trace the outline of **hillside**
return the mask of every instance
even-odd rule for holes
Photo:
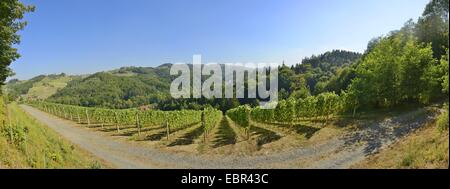
[[[74,79],[81,77],[79,76],[68,76],[63,73],[56,75],[57,74],[51,75],[41,75],[28,80],[21,81],[16,79],[10,80],[6,85],[5,89],[10,97],[10,98],[14,99],[18,98],[27,99],[46,99],[57,92],[59,90],[65,87],[67,83]]]
[[[310,57],[303,59],[301,63],[296,65],[292,68],[296,74],[300,74],[306,79],[307,85],[310,90],[312,94],[318,94],[327,90],[333,91],[325,88],[330,88],[328,82],[333,79],[340,74],[340,73],[351,65],[357,62],[363,55],[359,53],[341,50],[334,50],[318,55],[314,55]],[[339,90],[333,89],[337,92],[341,92]]]
[[[2,98],[0,98],[0,121],[4,122],[9,124],[0,125],[0,169],[5,168],[94,168],[111,167],[107,163],[95,157],[91,154],[79,148],[72,143],[62,138],[52,130],[47,127],[42,123],[31,117],[25,112],[15,103],[5,105]],[[8,116],[8,111],[10,115]]]
[[[75,79],[69,82],[67,86],[51,96],[48,100],[54,102],[77,105],[87,106],[91,107],[94,106],[114,108],[129,108],[147,104],[152,104],[167,99],[169,96],[169,90],[171,78],[168,67],[159,67],[155,68],[147,67],[126,67],[119,69],[106,72],[99,72],[84,78]]]
[[[295,67],[295,71],[298,73],[306,73],[310,69],[319,69],[325,72],[332,72],[336,73],[336,72],[339,67],[343,67],[348,66],[353,63],[358,59],[361,58],[362,54],[355,52],[348,51],[342,50],[332,50],[319,55],[315,55],[306,58],[302,60],[301,64],[297,64]]]

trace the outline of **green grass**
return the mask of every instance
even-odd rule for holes
[[[2,113],[0,117],[3,117],[0,127],[0,168],[98,168],[105,167],[105,164],[84,151],[83,151],[64,139],[41,123],[32,118],[19,107],[15,102],[7,106],[7,110],[2,108]],[[9,111],[10,116],[6,113]]]
[[[38,99],[46,99],[57,92],[60,89],[64,88],[67,84],[72,78],[67,76],[63,76],[54,78],[47,77],[45,78],[40,81],[35,83],[32,88],[30,88],[26,96],[31,98]]]

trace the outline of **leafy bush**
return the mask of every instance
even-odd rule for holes
[[[446,111],[442,113],[441,112],[441,116],[440,114],[437,119],[436,124],[437,127],[440,132],[448,131],[449,127],[449,115],[448,106],[447,104]]]

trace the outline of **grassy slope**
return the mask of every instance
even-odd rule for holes
[[[14,103],[7,106],[13,126],[12,132],[9,128],[9,122],[5,118],[7,114],[5,113],[0,114],[2,123],[0,126],[0,168],[97,168],[104,167],[105,164],[60,137],[54,132],[41,123],[30,117],[23,111],[20,108],[17,104]],[[10,133],[12,133],[14,142],[13,145],[10,141],[11,136]]]
[[[47,77],[38,82],[34,84],[32,88],[29,89],[27,96],[32,98],[45,99],[46,99],[57,92],[57,90],[64,88],[67,84],[72,78],[73,77],[63,76],[62,77],[58,77],[54,78]]]
[[[42,99],[46,99],[57,92],[59,90],[63,88],[72,80],[81,76],[69,76],[61,74],[59,75],[41,75],[36,77],[29,80],[21,81],[8,82],[5,88],[8,94],[12,95],[15,98],[21,96],[24,98]]]
[[[436,121],[429,124],[425,127],[421,129],[388,147],[388,148],[356,165],[352,168],[431,168],[440,168],[447,169],[449,165],[449,142],[448,119],[447,120],[447,129],[440,131],[438,128]],[[449,116],[447,114],[443,116]]]

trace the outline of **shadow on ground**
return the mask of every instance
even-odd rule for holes
[[[345,144],[350,145],[357,143],[365,143],[364,154],[369,155],[378,151],[384,144],[395,141],[395,140],[404,136],[410,133],[424,125],[433,118],[433,113],[429,112],[424,109],[419,109],[421,110],[414,111],[395,117],[388,117],[382,118],[377,121],[372,121],[362,128],[362,129],[344,136]]]
[[[287,129],[295,131],[298,134],[304,135],[307,139],[311,138],[316,132],[320,130],[320,128],[313,127],[301,124],[297,124],[293,125],[284,124],[274,123],[274,125],[278,126],[278,127]]]
[[[202,128],[201,126],[185,134],[179,138],[178,138],[173,142],[166,146],[172,147],[173,146],[182,145],[186,145],[193,144],[195,139],[196,139],[201,136],[204,132],[203,126]]]
[[[276,141],[282,138],[281,137],[281,136],[274,132],[266,129],[255,126],[252,125],[251,127],[252,135],[257,135],[257,145],[260,146]]]
[[[113,135],[116,136],[132,136],[137,134],[138,132],[137,128],[135,127],[128,127],[126,128],[121,128],[121,133],[115,134]],[[146,127],[141,129],[141,132],[146,132],[160,129],[165,128],[162,126],[158,126],[160,127]],[[123,131],[123,130],[127,130],[128,131]]]
[[[212,147],[215,148],[232,144],[235,144],[237,140],[237,136],[233,129],[231,128],[227,119],[225,118],[224,117],[221,121],[221,122],[217,131],[215,139],[211,142],[213,143]]]
[[[162,139],[163,138],[167,136],[167,130],[163,129],[163,130],[159,132],[154,134],[148,135],[143,139],[137,141],[157,141]],[[175,133],[189,128],[199,124],[200,123],[192,123],[194,124],[189,124],[185,126],[177,128],[171,129],[170,134],[171,135]],[[163,128],[165,127],[160,127]]]

